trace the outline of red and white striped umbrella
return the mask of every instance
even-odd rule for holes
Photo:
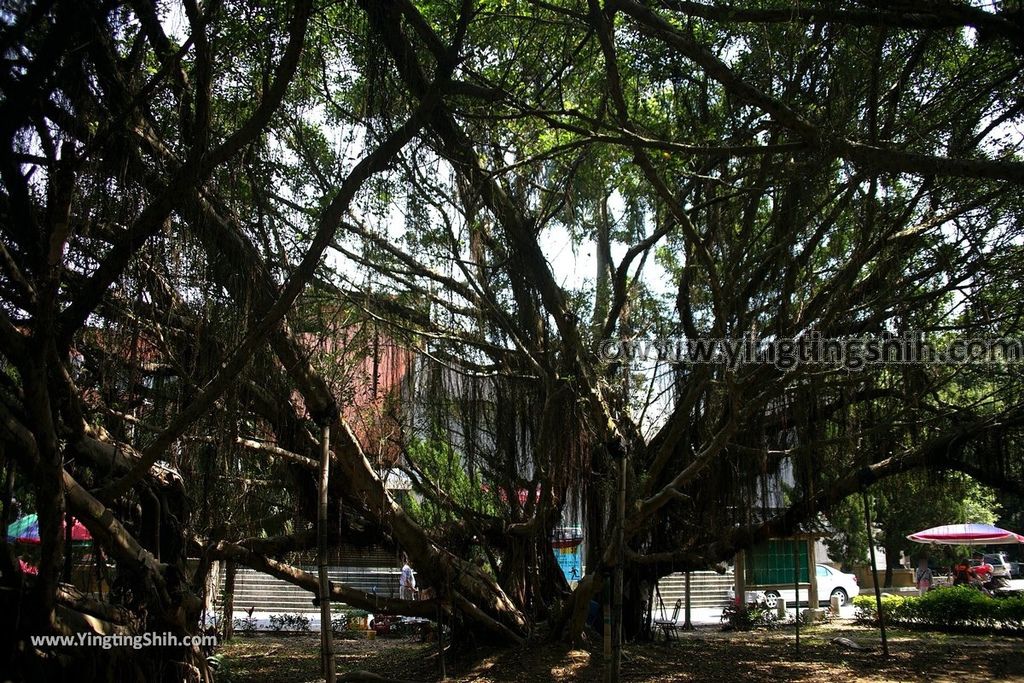
[[[930,528],[907,536],[911,540],[922,544],[971,545],[978,545],[1001,544],[1024,543],[1024,536],[1010,531],[987,524],[968,523],[947,525]]]

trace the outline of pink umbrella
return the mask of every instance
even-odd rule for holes
[[[31,514],[18,519],[7,528],[7,538],[8,542],[31,544],[40,544],[38,516],[35,514]],[[89,542],[92,538],[85,526],[72,516],[71,541],[76,542]],[[64,524],[62,520],[60,524],[63,534]]]
[[[936,545],[940,544],[953,545],[978,545],[1001,544],[1024,543],[1024,536],[1010,531],[987,524],[968,523],[947,525],[930,528],[907,536],[908,539],[919,543]]]

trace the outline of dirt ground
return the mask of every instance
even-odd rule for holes
[[[890,657],[882,657],[878,632],[844,623],[802,629],[800,653],[796,652],[793,628],[726,633],[712,627],[680,634],[678,642],[630,645],[623,650],[623,681],[806,681],[836,683],[851,681],[960,681],[971,680],[1024,681],[1024,640],[1005,636],[969,636],[927,632],[892,631],[889,638]],[[534,644],[520,649],[446,653],[446,671],[449,680],[486,682],[567,680],[594,681],[602,679],[600,647],[590,650],[547,644]],[[235,682],[297,683],[319,680],[319,634],[239,636],[220,650],[225,659],[217,680]],[[418,639],[339,640],[335,643],[338,673],[365,670],[389,678],[413,681],[440,681],[437,644],[422,644]],[[840,635],[874,650],[852,651],[830,641]]]

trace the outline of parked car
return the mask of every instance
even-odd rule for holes
[[[819,564],[816,567],[819,603],[829,605],[832,596],[838,596],[840,607],[848,604],[850,600],[858,595],[860,591],[856,575],[844,573],[830,566]],[[787,605],[792,605],[795,597],[794,590],[790,589],[747,590],[746,595],[747,602],[763,602],[770,608],[774,608],[780,598],[785,599]],[[806,603],[808,597],[806,589],[800,589],[801,602]],[[729,587],[728,596],[730,603],[734,598],[735,592],[733,587]]]
[[[832,596],[837,596],[840,606],[844,606],[854,597],[858,595],[860,591],[856,576],[852,574],[847,574],[827,565],[818,564],[816,568],[819,602],[823,604],[829,604]],[[788,605],[793,604],[795,597],[793,589],[784,589],[780,590],[770,589],[765,591],[765,602],[771,608],[775,607],[779,598],[785,599]],[[800,590],[803,603],[807,601],[807,594],[805,590]]]

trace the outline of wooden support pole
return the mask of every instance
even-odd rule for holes
[[[446,671],[445,653],[443,635],[443,611],[441,605],[441,600],[437,600],[437,625],[436,634],[438,646],[438,652],[440,667],[440,680],[447,680]],[[448,586],[449,592],[450,595],[450,586]]]
[[[229,641],[233,636],[233,627],[234,597],[237,567],[236,563],[232,561],[226,561],[225,572],[224,594],[222,623],[223,629],[223,637],[225,641]]]
[[[65,508],[64,519],[64,527],[65,549],[63,572],[63,581],[66,583],[73,583],[72,573],[73,569],[73,519],[69,511]],[[160,523],[158,514],[157,526]],[[158,547],[156,552],[159,552]]]
[[[887,657],[889,656],[885,623],[881,594],[881,589],[879,585],[874,538],[873,537],[869,497],[866,490],[862,491],[866,526],[872,572],[872,577],[876,600],[876,605],[880,628],[880,633],[883,651],[883,655]]]
[[[322,432],[320,472],[318,495],[318,511],[317,544],[319,587],[319,601],[321,616],[321,660],[322,672],[327,683],[334,683],[336,678],[333,650],[333,635],[331,621],[330,587],[327,569],[328,523],[328,496],[330,453],[330,422],[324,424]]]
[[[603,647],[603,682],[610,683],[613,681],[613,657],[612,634],[612,590],[610,578],[606,574],[602,589]]]
[[[744,551],[737,552],[734,558],[734,596],[737,605],[745,605],[746,601],[746,588],[745,565],[746,563]]]
[[[816,543],[816,538],[810,538],[805,541],[808,549],[808,559],[807,563],[809,574],[809,592],[808,597],[809,609],[818,610],[821,599],[817,578]]]
[[[694,628],[691,621],[691,571],[685,571],[685,610],[684,623],[682,627],[685,630],[691,630]]]
[[[792,542],[793,551],[794,587],[794,604],[795,626],[795,644],[796,656],[799,657],[800,653],[800,623],[799,600],[799,572],[800,568],[799,557],[799,541],[795,537]]]

